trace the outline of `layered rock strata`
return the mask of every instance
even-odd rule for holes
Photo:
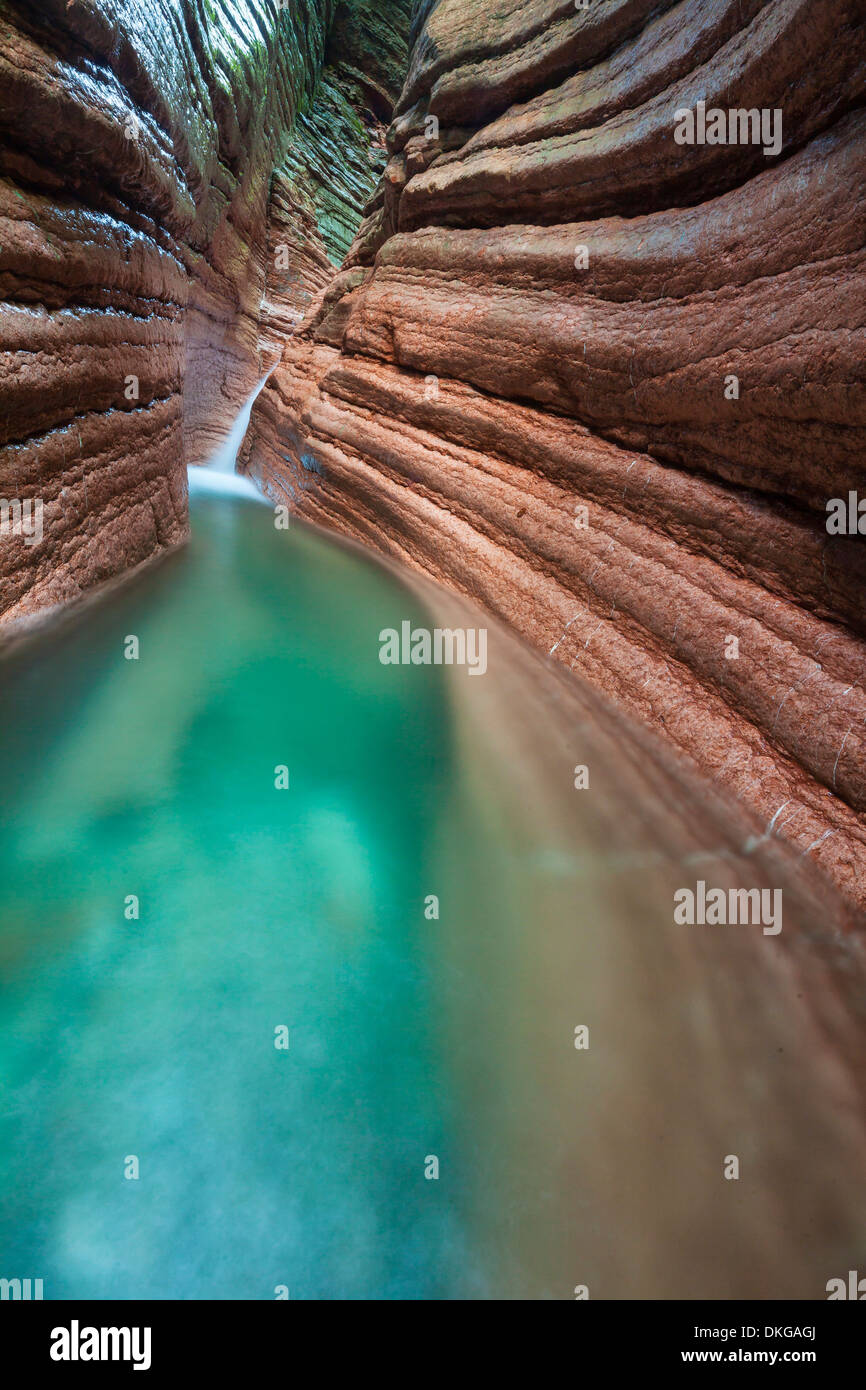
[[[311,107],[299,115],[287,154],[274,175],[268,217],[268,254],[265,298],[261,318],[262,340],[268,351],[281,352],[285,337],[297,328],[318,293],[330,284],[335,269],[347,256],[366,212],[381,204],[381,183],[388,157],[385,144],[386,127],[399,94],[399,83],[408,61],[409,0],[343,0],[332,25],[323,69]]]
[[[669,739],[678,751],[755,811],[756,837],[785,839],[860,906],[866,905],[866,619],[866,541],[827,532],[827,501],[866,491],[864,361],[866,314],[866,33],[857,0],[617,1],[580,10],[562,0],[442,0],[418,9],[411,69],[388,136],[390,162],[353,248],[292,339],[255,410],[242,466],[304,516],[349,533],[471,596]],[[756,111],[756,142],[680,143],[681,112]],[[736,117],[732,132],[754,133]]]
[[[132,4],[109,0],[41,0],[37,6],[3,0],[0,13],[0,493],[6,503],[40,504],[43,538],[37,545],[8,526],[0,544],[0,614],[13,619],[69,598],[177,543],[187,531],[186,463],[202,461],[224,435],[259,375],[259,316],[266,269],[266,214],[270,178],[298,109],[311,100],[323,59],[336,0],[223,0],[217,5],[155,0]]]

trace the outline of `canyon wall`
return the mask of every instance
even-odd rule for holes
[[[186,464],[203,461],[225,434],[260,373],[259,317],[267,262],[266,221],[270,180],[297,112],[312,101],[339,0],[226,0],[212,6],[193,0],[1,0],[0,22],[0,497],[25,507],[41,502],[43,540],[7,533],[0,543],[0,614],[13,620],[69,598],[181,541],[187,532]]]
[[[775,836],[815,863],[853,903],[866,907],[866,540],[828,531],[827,500],[866,494],[864,364],[866,313],[866,23],[860,0],[615,0],[578,7],[570,0],[441,0],[416,6],[411,67],[388,134],[389,161],[341,271],[322,275],[309,308],[255,408],[241,467],[301,515],[357,538],[469,595],[669,740],[679,753],[753,810],[756,842]],[[714,110],[756,112],[699,140],[699,119]]]
[[[286,337],[297,329],[316,294],[331,285],[335,269],[348,254],[364,216],[377,202],[387,159],[385,136],[407,66],[411,0],[343,0],[330,31],[323,70],[311,105],[298,118],[287,153],[274,172],[268,216],[268,248],[265,293],[260,322],[262,349],[267,359],[280,355]]]

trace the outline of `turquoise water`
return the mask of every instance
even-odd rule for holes
[[[424,916],[426,895],[436,893],[451,920],[473,912],[474,883],[487,875],[486,908],[508,919],[503,866],[465,813],[441,668],[387,668],[378,662],[378,632],[425,616],[417,600],[383,569],[308,530],[276,531],[270,508],[240,498],[195,498],[191,546],[7,660],[0,706],[5,791],[0,908],[3,978],[0,1039],[4,1093],[0,1131],[0,1274],[43,1277],[48,1298],[272,1298],[281,1284],[295,1297],[448,1297],[486,1294],[491,1273],[473,1235],[468,1193],[477,1134],[459,1107],[444,1022],[440,923]],[[124,658],[130,635],[139,638],[139,660]],[[274,786],[280,765],[289,768],[289,789]],[[273,1045],[279,1027],[288,1028],[288,1050]],[[434,1156],[444,1177],[424,1177]],[[134,1155],[140,1177],[124,1176]]]
[[[834,962],[813,944],[830,908],[803,894],[768,845],[743,855],[748,826],[623,719],[491,623],[487,674],[379,664],[381,629],[486,621],[443,593],[414,588],[358,551],[300,526],[278,532],[271,509],[225,477],[235,495],[195,495],[191,545],[8,654],[0,669],[3,806],[0,849],[0,1278],[42,1279],[45,1298],[291,1299],[568,1298],[589,1287],[594,1297],[823,1297],[827,1277],[855,1266],[862,1246],[862,1135],[848,1125],[854,1091],[841,1042],[828,1070],[827,1023],[859,1040]],[[785,885],[785,931],[778,937],[678,927],[672,916],[673,892],[696,876]],[[743,1181],[722,1180],[725,1154],[742,1155]],[[574,790],[574,765],[589,765],[592,790]],[[429,895],[439,897],[439,919],[424,915]]]

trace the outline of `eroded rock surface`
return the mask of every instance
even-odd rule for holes
[[[40,0],[39,6],[6,1],[0,7],[0,488],[3,499],[42,500],[44,541],[30,546],[18,535],[0,542],[0,612],[13,619],[66,599],[182,540],[187,528],[186,464],[205,459],[225,433],[260,374],[259,319],[267,259],[266,215],[270,177],[299,107],[312,99],[337,0],[226,0],[207,6],[173,0]]]
[[[576,12],[572,0],[445,0],[418,7],[410,72],[388,136],[389,165],[343,268],[315,301],[255,408],[243,467],[302,515],[351,534],[471,596],[670,740],[677,750],[755,811],[755,838],[780,837],[817,864],[855,904],[866,905],[866,551],[863,537],[827,534],[827,499],[866,492],[864,362],[866,315],[866,144],[864,15],[858,0],[618,0]],[[782,112],[777,154],[756,143],[677,143],[675,112],[698,105]]]
[[[361,240],[357,229],[367,214],[375,214],[382,204],[381,183],[387,161],[385,134],[399,91],[398,73],[402,76],[407,66],[410,0],[343,0],[332,25],[323,69],[310,109],[299,115],[286,156],[274,174],[268,218],[268,256],[261,330],[268,351],[281,352],[286,335],[295,331],[319,293],[331,285],[335,270]]]

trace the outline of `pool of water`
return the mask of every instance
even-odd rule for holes
[[[272,1297],[280,1284],[297,1296],[433,1296],[483,1280],[465,1243],[460,1184],[424,1177],[430,1156],[453,1168],[461,1163],[433,993],[436,920],[425,917],[425,898],[434,892],[452,913],[460,890],[439,835],[456,777],[441,679],[379,664],[378,631],[422,615],[417,602],[380,569],[306,531],[276,531],[270,509],[235,498],[197,497],[193,541],[187,550],[88,612],[85,621],[38,644],[6,680],[2,701],[7,818],[2,835],[2,950],[7,982],[0,1019],[4,1088],[0,1235],[5,1265],[41,1271],[50,1297]],[[275,786],[284,765],[290,786]]]
[[[623,728],[557,697],[540,662],[500,634],[483,681],[446,668],[381,665],[378,633],[402,624],[433,625],[419,593],[363,554],[300,526],[277,530],[272,509],[248,495],[195,495],[191,545],[7,656],[0,698],[4,811],[0,842],[0,1276],[43,1279],[45,1298],[399,1298],[570,1297],[585,1283],[599,1296],[802,1295],[834,1273],[806,1245],[817,1240],[824,1262],[853,1258],[851,1211],[863,1209],[851,1166],[863,1145],[828,1114],[819,1029],[777,944],[759,936],[686,936],[671,923],[671,887],[683,880],[685,852],[730,855],[729,823]],[[752,1187],[721,1181],[727,1151],[748,1154]],[[592,803],[573,790],[573,764],[592,764]],[[785,1213],[781,1239],[764,1229],[769,1192]],[[575,1049],[575,1027],[588,1026],[592,1048]]]

